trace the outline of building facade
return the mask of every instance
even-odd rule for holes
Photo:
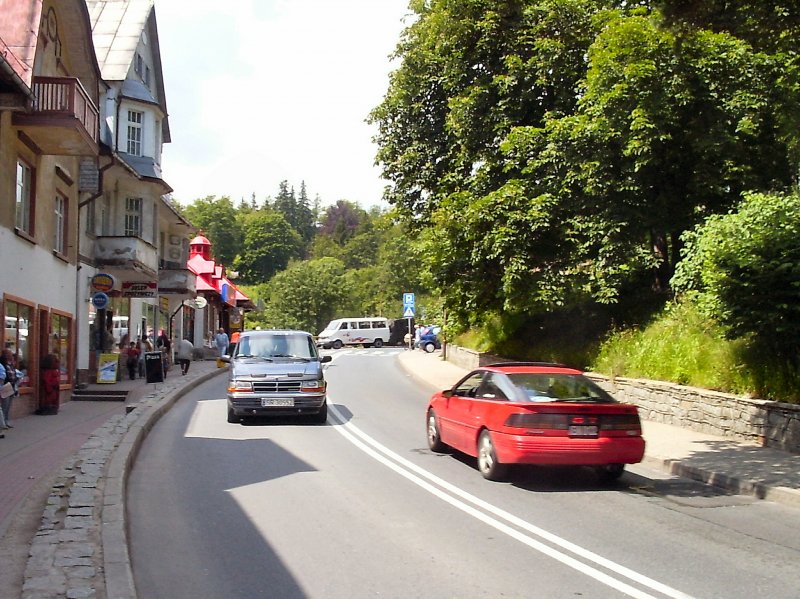
[[[0,300],[4,326],[1,343],[16,355],[26,374],[19,398],[12,404],[12,417],[35,411],[39,397],[42,359],[49,354],[57,356],[62,393],[67,394],[74,383],[77,354],[77,315],[84,310],[76,293],[79,264],[77,227],[80,203],[90,194],[83,185],[83,170],[88,164],[90,173],[99,153],[99,100],[103,86],[93,45],[88,10],[83,0],[0,0],[0,133]]]

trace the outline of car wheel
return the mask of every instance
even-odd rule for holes
[[[326,401],[320,409],[318,413],[314,414],[312,417],[313,422],[320,424],[325,424],[327,421],[327,417],[328,409]]]
[[[383,343],[382,339],[378,338],[376,339],[375,339],[373,343],[373,347],[377,348],[381,348],[383,345]]]
[[[478,467],[483,477],[489,480],[498,481],[503,479],[507,471],[507,465],[502,464],[498,461],[490,432],[485,430],[480,433],[478,444],[478,454],[477,458],[478,462]]]
[[[436,348],[434,343],[432,342],[426,342],[423,346],[424,351],[428,353],[432,353]]]
[[[233,410],[234,409],[228,408],[227,413],[227,422],[230,423],[241,423],[241,417],[237,416]]]
[[[438,424],[438,420],[434,411],[430,410],[428,413],[427,424],[427,433],[428,445],[431,451],[439,453],[446,451],[447,446],[441,440]]]
[[[341,349],[343,345],[342,341],[337,339],[332,344],[332,348],[336,350]]]
[[[618,480],[624,472],[625,466],[624,464],[614,463],[616,464],[611,464],[600,466],[596,469],[598,476],[602,482],[612,482]]]

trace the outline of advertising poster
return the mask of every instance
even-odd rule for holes
[[[97,383],[117,383],[118,358],[118,354],[110,353],[108,354],[100,354],[97,373]]]

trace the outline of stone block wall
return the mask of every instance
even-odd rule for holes
[[[586,374],[621,402],[634,404],[639,408],[641,417],[646,420],[687,428],[698,432],[727,437],[800,454],[800,405],[781,403],[657,381],[623,378],[618,377],[614,379],[593,373]],[[447,360],[463,368],[471,369],[488,364],[509,361],[503,358],[452,345],[447,345]]]

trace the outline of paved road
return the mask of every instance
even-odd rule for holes
[[[641,481],[660,477],[637,466],[612,488],[602,487],[590,472],[542,468],[518,470],[508,483],[495,484],[481,479],[472,460],[459,455],[432,455],[425,446],[424,407],[429,392],[396,367],[396,349],[340,351],[328,368],[331,408],[328,425],[318,426],[293,420],[245,425],[226,424],[223,382],[217,378],[186,396],[156,425],[142,448],[129,481],[130,548],[140,597],[499,597],[744,597],[796,598],[800,575],[794,566],[800,559],[800,513],[775,504],[722,494],[689,481],[669,480],[659,489]]]

